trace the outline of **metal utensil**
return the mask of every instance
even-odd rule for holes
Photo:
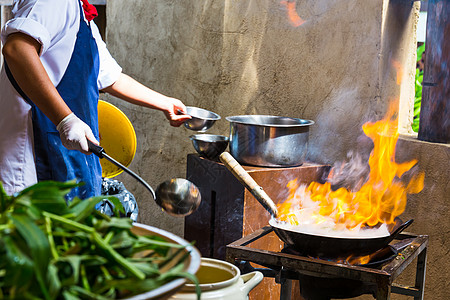
[[[161,183],[156,190],[156,203],[168,213],[177,216],[185,216],[190,214],[196,210],[200,204],[201,200],[201,195],[199,189],[191,182],[182,178],[174,178]]]
[[[242,115],[226,117],[226,120],[230,122],[230,134],[229,151],[234,158],[242,164],[258,166],[277,167],[287,167],[298,166],[304,163],[305,158],[307,151],[309,136],[309,130],[314,121],[294,118],[264,115]]]
[[[186,128],[194,131],[203,132],[207,130],[212,127],[215,122],[222,118],[218,114],[201,108],[195,107],[186,107],[187,115],[191,115],[191,119],[185,121],[184,125]]]
[[[270,214],[275,218],[278,216],[278,212],[277,208],[275,204],[272,200],[265,192],[262,187],[257,184],[256,182],[234,158],[231,154],[227,152],[223,152],[219,157],[224,164],[231,172],[250,192]]]
[[[193,144],[194,148],[200,155],[205,157],[211,160],[217,160],[220,154],[225,151],[228,146],[229,138],[225,136],[221,135],[205,134],[196,134],[189,137]]]
[[[347,237],[331,237],[300,232],[283,228],[273,219],[268,222],[278,237],[284,242],[303,254],[318,257],[334,258],[339,257],[347,257],[351,255],[358,256],[362,256],[370,254],[388,245],[402,231],[412,224],[413,219],[403,222],[397,217],[389,230],[390,234],[382,237],[361,237],[357,238]]]
[[[116,165],[141,183],[151,194],[156,203],[165,211],[169,214],[176,216],[184,216],[188,215],[197,209],[201,201],[201,195],[197,187],[191,182],[185,179],[177,178],[166,181],[160,184],[157,188],[156,193],[150,185],[135,173],[110,156],[106,154],[105,150],[100,146],[95,144],[88,140],[89,150],[100,158],[104,158]]]

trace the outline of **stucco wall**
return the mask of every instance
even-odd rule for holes
[[[371,117],[380,118],[384,113],[386,105],[381,93],[388,94],[388,89],[383,90],[386,76],[393,76],[384,62],[389,55],[382,52],[383,41],[381,37],[385,8],[382,1],[302,1],[297,4],[297,12],[306,22],[297,28],[290,24],[286,7],[277,1],[123,1],[109,0],[107,6],[107,41],[109,49],[128,74],[160,92],[179,98],[187,104],[202,107],[216,112],[223,117],[240,114],[271,114],[316,120],[311,132],[310,159],[328,162],[344,158],[350,146],[355,144],[361,132],[361,125]],[[170,177],[184,175],[186,154],[194,151],[187,136],[192,133],[183,128],[170,128],[160,113],[125,104],[119,104],[135,125],[138,136],[138,153],[131,167],[154,185]],[[210,132],[228,135],[228,122],[222,119]],[[125,177],[126,185],[143,199],[146,194],[141,187]],[[142,219],[152,223],[153,210],[143,210]],[[390,89],[397,94],[398,87]]]
[[[269,114],[310,119],[316,122],[311,131],[309,159],[313,161],[331,163],[345,158],[349,150],[365,151],[368,155],[371,145],[361,138],[361,125],[368,120],[381,119],[390,101],[398,100],[401,108],[400,127],[405,129],[410,121],[415,63],[415,46],[414,33],[419,3],[397,0],[314,0],[298,1],[295,8],[299,16],[306,22],[296,28],[289,21],[286,2],[264,0],[226,1],[191,1],[107,0],[107,46],[126,73],[158,91],[179,98],[187,105],[197,106],[214,111],[223,117],[209,132],[228,135],[229,125],[224,117],[241,114]],[[424,191],[411,199],[405,215],[416,220],[411,231],[434,236],[429,256],[426,299],[444,299],[450,266],[444,258],[448,251],[443,241],[449,237],[447,220],[449,149],[445,144],[438,147],[415,143],[411,146],[403,142],[397,151],[400,156],[418,159],[422,169],[428,174]],[[168,178],[185,176],[186,155],[194,151],[188,138],[191,132],[184,128],[171,128],[162,113],[144,109],[103,96],[120,107],[130,118],[135,127],[138,138],[138,152],[130,167],[155,187]],[[157,226],[181,235],[183,231],[183,220],[165,215],[157,207],[146,190],[125,174],[118,177],[137,198],[140,206],[140,222]],[[398,74],[402,74],[402,85],[397,84]],[[430,217],[430,210],[440,218]]]
[[[400,138],[397,144],[397,159],[399,162],[417,159],[419,169],[425,172],[425,178],[424,189],[421,193],[409,196],[407,206],[405,212],[401,215],[402,219],[407,220],[413,218],[414,222],[408,230],[415,233],[429,235],[429,243],[428,252],[425,297],[424,299],[447,299],[450,286],[450,264],[448,257],[450,250],[448,241],[450,240],[450,211],[449,207],[450,193],[450,144],[447,145],[424,142],[411,137],[404,137]],[[414,285],[411,269],[400,278],[409,284]]]

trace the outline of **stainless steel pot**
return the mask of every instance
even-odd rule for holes
[[[230,122],[230,152],[237,161],[243,164],[271,167],[287,167],[298,166],[303,164],[307,150],[309,135],[309,127],[315,123],[311,120],[265,115],[239,115],[225,118]]]

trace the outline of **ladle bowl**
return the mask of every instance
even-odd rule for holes
[[[182,178],[174,178],[161,183],[156,190],[156,203],[165,210],[168,214],[176,216],[185,216],[190,214],[197,209],[201,202],[201,195],[199,189],[191,182]]]

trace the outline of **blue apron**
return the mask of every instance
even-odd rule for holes
[[[56,127],[42,112],[23,92],[15,81],[5,62],[5,69],[9,79],[19,93],[32,107],[32,116],[34,140],[35,160],[38,181],[49,180],[61,181],[76,180],[86,184],[73,190],[66,196],[69,200],[76,196],[83,199],[101,194],[101,167],[98,156],[92,155],[86,155],[76,150],[68,150],[62,144]],[[84,22],[83,10],[80,3],[80,25],[73,53],[66,71],[57,87],[58,92],[75,115],[87,124],[92,130],[95,137],[99,140],[98,127],[98,113],[97,108],[99,93],[97,83],[99,68],[99,58],[97,46],[90,27]]]

